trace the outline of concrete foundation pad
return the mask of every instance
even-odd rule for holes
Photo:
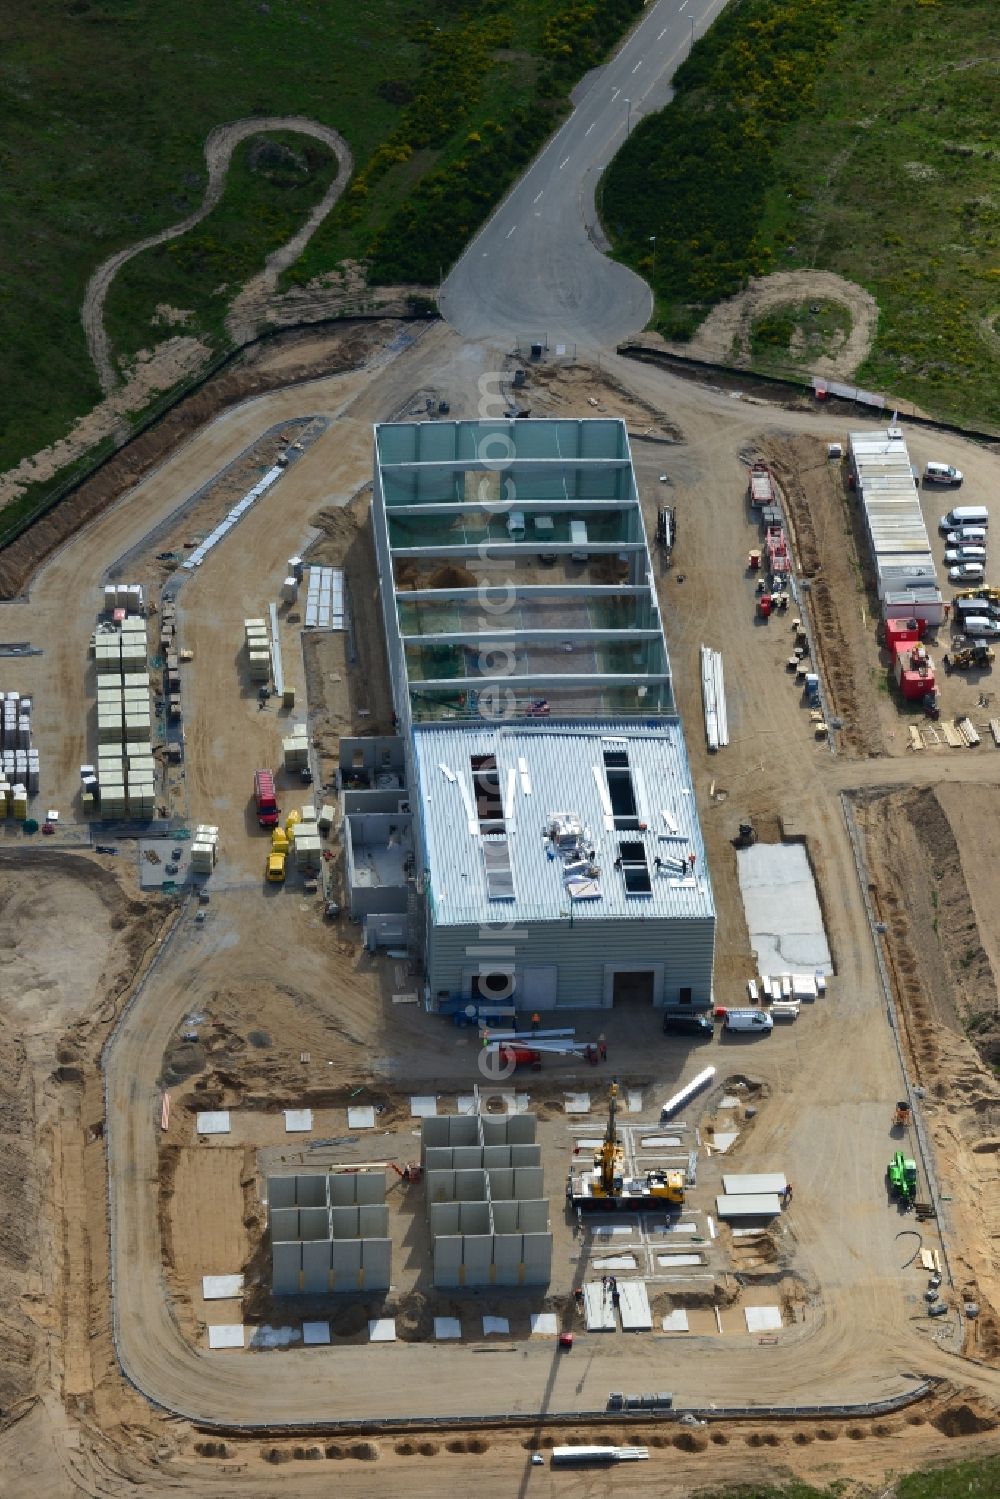
[[[210,1111],[198,1113],[196,1120],[196,1129],[198,1134],[205,1135],[228,1134],[231,1130],[230,1111]]]
[[[782,1326],[781,1312],[779,1307],[763,1306],[759,1307],[745,1307],[744,1312],[748,1332],[754,1333],[758,1332],[780,1330]]]
[[[483,1336],[495,1335],[509,1335],[509,1318],[495,1316],[483,1316],[482,1321]]]
[[[327,1345],[331,1343],[330,1322],[314,1321],[312,1322],[304,1322],[302,1329],[304,1345],[308,1346]]]
[[[611,1224],[603,1224],[595,1225],[592,1230],[592,1238],[599,1239],[630,1238],[638,1235],[638,1224],[636,1220],[631,1219]]]
[[[631,1280],[618,1283],[619,1309],[623,1331],[647,1331],[652,1329],[652,1317],[645,1282],[640,1280]]]
[[[351,1129],[365,1129],[374,1128],[375,1122],[374,1106],[360,1106],[347,1109],[348,1127]]]
[[[462,1335],[461,1323],[458,1318],[444,1317],[434,1317],[434,1338],[439,1341],[460,1339]]]
[[[739,1131],[715,1132],[713,1143],[716,1150],[720,1153],[725,1153],[735,1142],[739,1136]]]
[[[410,1096],[410,1112],[412,1118],[420,1118],[435,1117],[437,1113],[437,1098],[433,1095],[426,1095],[422,1096]]]
[[[302,1340],[302,1333],[300,1329],[289,1326],[274,1327],[266,1324],[253,1328],[250,1338],[250,1347],[257,1349],[284,1348]]]
[[[567,1114],[584,1114],[590,1112],[590,1093],[566,1093],[565,1098],[565,1110]]]
[[[762,978],[784,974],[792,970],[828,974],[834,972],[810,864],[803,844],[757,844],[737,852],[738,875],[751,941]]]
[[[620,1270],[633,1270],[637,1268],[637,1260],[633,1254],[621,1254],[595,1257],[593,1261],[593,1268],[601,1273]]]
[[[638,1113],[642,1111],[643,1104],[642,1091],[638,1089],[630,1089],[627,1094],[626,1101],[626,1109],[628,1113]]]
[[[651,1135],[643,1138],[641,1142],[642,1148],[657,1149],[677,1148],[681,1146],[681,1140],[679,1136],[659,1135]]]
[[[601,1282],[589,1282],[583,1286],[586,1327],[588,1332],[597,1331],[617,1331],[617,1319],[614,1305],[610,1296]]]
[[[311,1109],[303,1109],[299,1110],[284,1110],[285,1132],[310,1132],[313,1127],[313,1113]]]
[[[531,1336],[546,1337],[554,1337],[558,1335],[558,1320],[556,1314],[550,1313],[530,1314]]]
[[[474,1095],[463,1095],[458,1097],[456,1101],[458,1114],[464,1116],[474,1116],[476,1112],[476,1099]]]
[[[673,1255],[657,1255],[657,1263],[661,1268],[668,1269],[682,1268],[693,1266],[700,1266],[703,1262],[702,1256],[698,1254],[682,1254]]]
[[[371,1319],[368,1324],[369,1342],[394,1342],[396,1338],[395,1319],[391,1318]]]
[[[680,1308],[672,1311],[662,1318],[662,1328],[664,1332],[681,1333],[687,1333],[689,1329],[688,1313],[686,1309]]]
[[[244,1278],[242,1274],[218,1275],[217,1276],[207,1275],[202,1277],[203,1290],[202,1294],[204,1300],[216,1300],[233,1299],[242,1297]]]
[[[225,1324],[208,1327],[209,1349],[243,1348],[245,1344],[245,1330],[243,1324]]]

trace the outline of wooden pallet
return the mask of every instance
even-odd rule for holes
[[[923,751],[924,745],[920,730],[916,725],[908,725],[908,732],[910,743],[910,748],[915,751]]]
[[[941,731],[946,742],[950,747],[957,748],[963,748],[967,747],[965,739],[952,721],[941,720]]]

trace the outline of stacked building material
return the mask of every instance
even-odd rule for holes
[[[191,868],[193,872],[201,874],[210,874],[214,868],[217,861],[219,833],[217,826],[203,824],[197,826],[191,846]]]
[[[307,729],[306,724],[302,723],[294,726],[292,734],[282,739],[284,766],[286,770],[302,770],[308,766],[309,746]]]
[[[271,650],[266,621],[262,618],[245,619],[245,638],[249,663],[250,681],[267,682],[271,674]]]
[[[147,627],[143,612],[142,587],[137,584],[114,584],[104,588],[105,613],[112,617],[99,623],[90,644],[97,665],[97,763],[81,767],[81,801],[84,812],[99,807],[103,818],[134,817],[148,821],[155,813],[155,764],[152,745],[153,718],[151,709]]]
[[[32,742],[32,699],[13,690],[0,693],[0,816],[10,815],[13,810],[14,792],[19,789],[27,796],[35,796],[39,790],[39,755]]]

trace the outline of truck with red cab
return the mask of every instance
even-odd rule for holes
[[[254,798],[259,826],[266,828],[274,828],[279,822],[279,811],[276,798],[273,771],[262,769],[256,771],[254,777]]]

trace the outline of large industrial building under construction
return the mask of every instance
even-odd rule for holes
[[[376,427],[373,524],[403,775],[388,741],[383,776],[375,764],[352,779],[343,759],[349,884],[370,945],[404,942],[424,971],[433,1003],[459,994],[528,1008],[607,1007],[623,1002],[704,1007],[711,1003],[715,929],[714,904],[624,422],[596,419],[387,424]]]

